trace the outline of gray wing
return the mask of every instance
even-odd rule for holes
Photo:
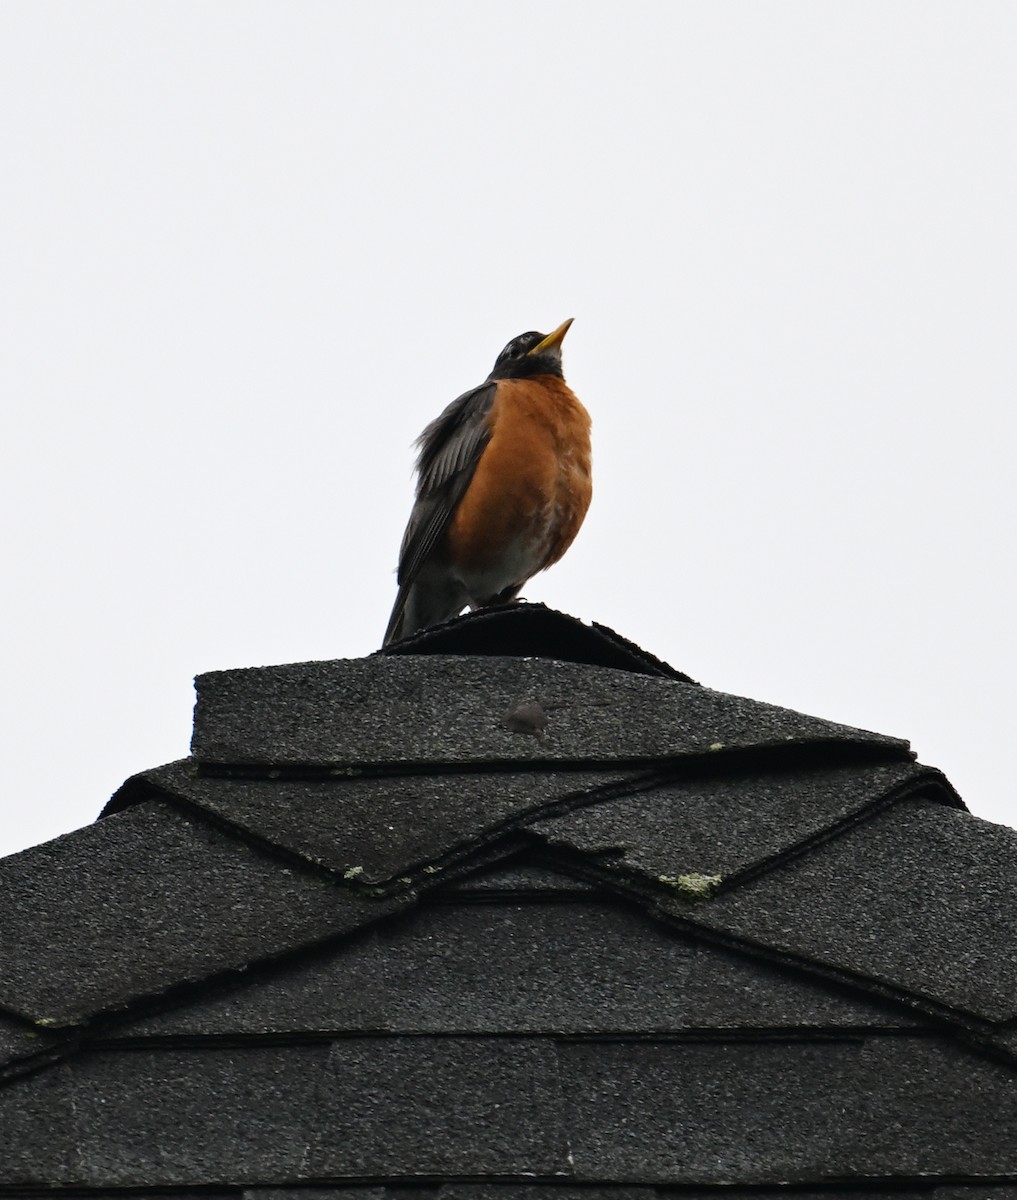
[[[496,394],[497,382],[491,382],[466,392],[451,403],[423,432],[417,440],[418,447],[416,500],[402,541],[397,575],[399,590],[385,638],[387,644],[399,628],[409,591],[421,570],[429,561],[471,480],[490,436],[487,419]]]

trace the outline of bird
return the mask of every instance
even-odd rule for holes
[[[584,520],[592,498],[590,415],[563,379],[561,345],[573,319],[569,318],[548,335],[531,330],[512,339],[500,352],[485,382],[454,399],[417,439],[415,502],[402,540],[397,571],[398,592],[383,641],[383,647],[456,616],[467,606],[473,609],[513,601],[530,577],[556,563],[570,547]]]

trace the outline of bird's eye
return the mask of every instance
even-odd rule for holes
[[[511,340],[504,348],[496,360],[496,366],[506,364],[516,359],[521,359],[536,345],[542,340],[543,335],[537,332],[530,331]]]

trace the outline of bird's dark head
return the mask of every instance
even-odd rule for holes
[[[522,334],[511,340],[500,353],[488,378],[492,380],[520,378],[543,374],[563,377],[561,351],[561,343],[573,320],[570,318],[548,335],[533,331]]]

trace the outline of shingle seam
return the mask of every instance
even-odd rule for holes
[[[450,854],[422,865],[417,874],[411,875],[401,872],[388,878],[388,884],[362,880],[323,865],[225,818],[190,798],[157,783],[144,774],[127,781],[139,789],[124,808],[149,801],[164,802],[277,859],[284,864],[317,874],[337,886],[379,903],[403,901],[398,907],[400,911],[418,904],[422,897],[507,858],[519,854],[527,845],[512,822],[497,830],[494,836],[468,844],[458,844]],[[384,907],[360,929],[377,919],[385,919],[392,910]],[[597,791],[597,800],[609,789]],[[657,786],[651,780],[646,787]]]
[[[732,769],[733,752],[723,762],[717,754],[697,759],[659,760],[619,781],[616,777],[603,785],[567,790],[569,772],[561,772],[566,789],[558,799],[518,810],[505,819],[483,828],[471,837],[450,843],[443,852],[400,864],[390,875],[373,877],[343,873],[230,819],[158,779],[157,772],[180,764],[175,764],[136,776],[126,782],[101,815],[108,815],[151,799],[164,799],[192,815],[196,814],[223,831],[290,864],[314,870],[359,893],[377,898],[402,894],[407,888],[436,883],[451,867],[473,856],[484,847],[497,845],[502,838],[519,829],[538,839],[545,836],[527,829],[534,822],[650,791],[669,783],[726,774]],[[776,866],[852,826],[859,818],[855,815],[722,881],[720,887],[733,886]],[[951,803],[964,807],[941,773],[928,769],[929,776],[940,780]],[[856,762],[855,756],[840,754],[834,763],[828,755],[821,758],[825,766]],[[863,811],[870,816],[890,800],[882,797]],[[776,755],[767,766],[775,770],[784,763]],[[643,878],[640,874],[618,866],[617,872]],[[494,769],[484,773],[495,777],[505,773]],[[877,758],[887,760],[884,752]]]
[[[498,904],[510,899],[513,904],[561,905],[583,905],[601,896],[601,889],[568,876],[569,886],[562,886],[565,876],[560,872],[553,872],[559,882],[554,883],[550,881],[522,886],[510,883],[492,885],[482,869],[471,866],[467,869],[454,868],[444,876],[434,891],[429,894],[428,903],[445,907],[472,906],[491,903]],[[525,847],[520,843],[519,852],[506,855],[500,854],[490,865],[511,868],[516,865],[535,865],[532,856],[525,854]]]
[[[797,1169],[789,1182],[743,1182],[639,1183],[627,1177],[577,1178],[570,1175],[467,1175],[415,1176],[413,1181],[373,1176],[351,1184],[348,1177],[339,1178],[338,1183],[350,1189],[374,1182],[383,1183],[392,1190],[391,1200],[397,1195],[416,1200],[417,1177],[424,1181],[433,1178],[446,1185],[467,1186],[492,1185],[522,1187],[522,1192],[506,1193],[505,1200],[526,1200],[526,1187],[560,1188],[564,1194],[582,1195],[587,1189],[593,1196],[609,1188],[643,1197],[702,1199],[711,1196],[723,1200],[733,1194],[758,1196],[759,1200],[774,1200],[804,1195],[813,1200],[821,1193],[826,1200],[848,1200],[854,1196],[878,1195],[882,1200],[888,1195],[902,1194],[902,1200],[913,1200],[921,1194],[933,1200],[938,1188],[964,1188],[1009,1187],[1017,1183],[1017,1175],[830,1175],[828,1171],[814,1176]],[[972,1195],[970,1200],[987,1200],[982,1192]],[[419,1200],[432,1200],[424,1189]],[[335,1200],[342,1200],[342,1187]],[[314,1186],[321,1186],[321,1181],[313,1180]]]
[[[460,1200],[449,1188],[485,1188],[485,1200],[493,1200],[492,1187],[505,1188],[504,1200],[526,1200],[532,1189],[540,1189],[542,1199],[558,1191],[570,1200],[579,1200],[588,1194],[598,1200],[608,1191],[639,1200],[678,1198],[704,1200],[708,1197],[755,1196],[762,1200],[803,1197],[807,1200],[848,1200],[852,1198],[900,1196],[902,1200],[935,1199],[936,1191],[971,1187],[971,1200],[986,1200],[985,1188],[1017,1186],[1017,1174],[877,1174],[853,1175],[822,1173],[812,1175],[798,1169],[788,1181],[718,1183],[712,1180],[673,1184],[647,1183],[616,1175],[578,1178],[570,1174],[544,1172],[463,1174],[447,1171],[422,1174],[303,1174],[294,1179],[283,1177],[262,1182],[135,1185],[128,1187],[74,1184],[65,1186],[0,1184],[0,1196],[23,1197],[60,1195],[81,1200],[109,1197],[113,1192],[127,1200],[189,1200],[193,1197],[208,1200],[256,1200],[265,1195],[280,1200],[285,1192],[293,1200],[327,1189],[329,1200],[360,1199],[366,1189],[384,1189],[385,1200]],[[964,1200],[954,1193],[950,1200]],[[461,1200],[473,1200],[466,1192]]]
[[[26,1026],[26,1031],[38,1032],[38,1024],[23,1014],[5,1004],[0,1003],[0,1017]]]
[[[525,829],[533,822],[649,791],[676,780],[716,773],[723,768],[713,759],[703,760],[700,772],[690,773],[687,762],[680,762],[676,771],[673,763],[658,763],[652,769],[639,772],[619,781],[615,777],[602,786],[564,792],[558,799],[518,810],[504,820],[485,827],[469,838],[453,842],[441,853],[403,863],[389,875],[374,877],[344,874],[227,818],[217,811],[204,806],[201,801],[158,781],[154,772],[131,781],[137,798],[162,798],[212,823],[234,836],[291,863],[309,867],[358,892],[374,896],[398,895],[408,887],[436,881],[433,876],[443,876],[450,867],[515,830]]]
[[[945,775],[939,769],[916,766],[917,776],[898,785],[882,796],[876,798],[823,829],[724,878],[714,891],[717,895],[730,891],[791,862],[869,821],[892,806],[909,799],[922,798],[944,806],[967,811],[966,806]]]
[[[281,782],[341,782],[346,779],[404,779],[482,774],[523,774],[538,771],[568,775],[600,770],[615,772],[626,769],[648,769],[661,760],[649,758],[619,759],[595,759],[560,761],[544,759],[520,760],[486,760],[447,762],[438,760],[417,762],[322,764],[284,764],[223,762],[194,758],[196,773],[199,778]]]
[[[720,1028],[699,1027],[670,1031],[649,1030],[641,1032],[623,1028],[573,1032],[525,1027],[508,1030],[403,1030],[390,1028],[283,1030],[260,1033],[242,1032],[157,1034],[116,1036],[115,1032],[98,1034],[81,1042],[81,1049],[126,1052],[130,1050],[270,1047],[387,1039],[393,1041],[517,1042],[522,1040],[560,1045],[620,1044],[625,1045],[665,1044],[672,1045],[780,1043],[797,1044],[860,1042],[876,1039],[941,1041],[952,1032],[937,1026],[898,1027],[876,1024],[846,1026],[736,1026]]]
[[[109,1007],[92,1009],[46,1032],[59,1039],[48,1062],[45,1050],[31,1061],[42,1067],[50,1066],[80,1048],[92,1045],[105,1029],[113,1028],[121,1022],[151,1015],[187,1003],[211,990],[227,987],[239,981],[249,981],[258,971],[274,969],[305,955],[340,945],[363,935],[380,922],[399,915],[417,901],[416,893],[408,893],[403,904],[380,902],[377,912],[367,914],[363,922],[340,933],[302,941],[279,951],[252,958],[241,965],[214,969],[203,975],[134,996]],[[22,1022],[32,1020],[22,1014],[16,1014]],[[35,1072],[34,1068],[17,1074]]]
[[[734,1183],[698,1182],[675,1184],[645,1183],[615,1176],[594,1179],[538,1173],[466,1175],[452,1174],[407,1176],[321,1176],[280,1183],[192,1186],[185,1191],[180,1188],[118,1189],[118,1193],[131,1200],[200,1196],[210,1200],[255,1200],[271,1194],[272,1200],[282,1200],[285,1191],[291,1200],[327,1187],[330,1200],[342,1200],[347,1196],[360,1200],[365,1189],[383,1188],[385,1200],[473,1200],[471,1195],[459,1189],[483,1187],[486,1200],[526,1200],[532,1192],[540,1191],[540,1200],[559,1192],[570,1200],[579,1200],[588,1195],[599,1200],[609,1191],[620,1200],[630,1195],[634,1200],[700,1200],[752,1196],[762,1200],[795,1200],[863,1200],[867,1195],[882,1200],[897,1194],[903,1200],[934,1200],[937,1190],[971,1187],[971,1200],[986,1200],[984,1188],[1017,1186],[1017,1175],[969,1175],[949,1174],[834,1176],[827,1174],[809,1176],[797,1171],[793,1180],[785,1183],[740,1181]],[[88,1200],[88,1196],[109,1196],[109,1188],[84,1189],[60,1187],[61,1194]],[[52,1194],[53,1188],[0,1187],[0,1195]],[[505,1189],[503,1197],[491,1189]],[[965,1200],[955,1194],[950,1200]]]
[[[402,865],[390,876],[374,878],[332,868],[230,820],[191,797],[144,777],[135,777],[139,782],[138,798],[131,805],[148,800],[163,801],[217,828],[237,840],[269,854],[283,863],[316,873],[338,886],[364,897],[381,900],[408,896],[407,904],[415,903],[420,892],[450,881],[450,868],[461,868],[460,874],[474,870],[482,863],[477,858],[489,849],[495,851],[491,861],[497,861],[519,850],[518,841],[510,841],[524,817],[516,816],[481,831],[476,837],[453,844],[445,853]],[[633,794],[632,785],[627,781],[562,797],[563,804],[574,798],[577,805],[585,801],[591,803]],[[657,786],[653,778],[636,785],[639,789]]]
[[[208,824],[238,841],[278,859],[281,865],[293,866],[325,878],[336,886],[365,898],[378,901],[406,899],[404,907],[411,907],[419,901],[420,895],[474,871],[488,862],[496,862],[519,849],[518,845],[499,846],[490,858],[478,857],[476,853],[492,846],[492,840],[468,849],[447,865],[458,869],[454,872],[444,867],[430,872],[422,865],[418,875],[408,875],[403,871],[391,877],[387,886],[362,879],[326,866],[225,817],[190,797],[157,782],[148,775],[139,775],[128,781],[134,790],[124,809],[152,801],[165,802],[188,816]],[[109,816],[123,809],[119,808],[100,816]]]
[[[992,1039],[1002,1026],[971,1011],[946,1004],[923,994],[899,987],[873,976],[818,961],[697,921],[694,915],[700,903],[662,894],[642,880],[623,875],[589,857],[554,848],[538,849],[534,843],[535,860],[600,887],[634,904],[653,918],[695,939],[837,984],[868,996],[890,1001],[929,1018],[962,1037],[985,1056],[1017,1066],[1017,1053],[1004,1052]]]
[[[897,803],[920,796],[941,804],[967,811],[963,803],[944,775],[935,768],[926,768],[915,764],[916,775],[817,831],[726,876],[701,877],[708,882],[698,893],[691,883],[684,887],[681,880],[694,877],[681,875],[668,879],[631,867],[623,859],[606,863],[599,869],[649,887],[669,895],[675,888],[686,893],[691,899],[706,899],[729,891],[794,860],[871,819]],[[568,847],[541,830],[525,829],[525,833],[539,843],[555,847]],[[536,819],[553,818],[584,806],[577,804],[541,812]],[[674,781],[674,775],[657,779],[625,795],[633,795]],[[676,864],[677,869],[691,870],[692,864]],[[582,857],[587,857],[580,851],[575,852]]]
[[[77,1051],[81,1044],[81,1037],[78,1030],[55,1032],[52,1040],[30,1055],[24,1056],[10,1057],[0,1065],[0,1089],[20,1079],[28,1077],[56,1065]]]
[[[401,763],[390,766],[371,764],[354,768],[321,767],[317,765],[276,767],[264,765],[208,763],[189,756],[142,772],[127,779],[108,801],[97,819],[103,819],[155,797],[163,798],[170,793],[157,777],[159,773],[176,768],[189,768],[195,778],[266,782],[340,783],[348,778],[389,779],[407,779],[436,776],[489,774],[493,776],[525,774],[541,770],[562,775],[581,774],[600,769],[615,776],[627,766],[621,761],[553,763],[532,763],[524,761],[410,765]],[[635,766],[643,771],[656,770],[661,760],[638,760]]]
[[[820,737],[805,740],[761,742],[747,747],[708,747],[683,754],[618,757],[495,759],[390,761],[336,760],[326,763],[278,763],[270,761],[226,761],[194,755],[193,762],[202,777],[314,782],[336,780],[346,777],[393,778],[460,773],[504,773],[542,770],[567,773],[594,770],[636,770],[665,769],[672,772],[685,769],[696,773],[716,763],[732,769],[763,765],[769,767],[799,765],[846,765],[853,763],[914,760],[916,756],[905,740]]]
[[[1017,1071],[1017,1048],[1010,1046],[990,1035],[983,1036],[972,1031],[969,1035],[965,1035],[964,1039],[966,1044],[970,1044],[978,1048],[983,1057],[1014,1067]]]
[[[98,815],[97,820],[102,820],[153,800],[166,800],[169,796],[167,790],[152,779],[154,772],[184,766],[193,762],[190,758],[176,760],[163,766],[131,776],[117,789]]]
[[[717,944],[727,948],[750,952],[785,967],[797,968],[815,976],[860,989],[866,994],[899,1003],[936,1021],[962,1036],[966,1043],[984,1052],[995,1028],[994,1023],[971,1011],[952,1006],[870,975],[841,966],[835,966],[776,948],[768,944],[737,936],[697,922],[694,917],[671,915],[676,919],[679,928],[688,929],[692,927],[705,934],[715,934]],[[666,906],[658,909],[665,921],[669,915]],[[1017,1056],[1006,1059],[1012,1065],[1017,1065]],[[982,1056],[1000,1059],[999,1052]]]
[[[329,879],[333,884],[361,897],[380,902],[406,899],[406,907],[418,903],[422,895],[489,862],[496,862],[517,852],[520,847],[517,826],[511,822],[494,829],[489,836],[482,835],[468,842],[457,843],[447,853],[411,862],[389,876],[370,877],[357,866],[341,871],[279,844],[225,818],[188,798],[167,791],[162,798],[189,813],[207,821],[230,835],[285,862]]]
[[[236,1200],[255,1200],[263,1193],[273,1192],[273,1200],[280,1200],[279,1191],[290,1189],[294,1200],[303,1192],[328,1187],[331,1200],[341,1200],[348,1194],[355,1197],[366,1188],[384,1187],[384,1200],[473,1200],[467,1195],[446,1194],[446,1188],[505,1187],[504,1200],[526,1200],[531,1190],[541,1189],[541,1200],[556,1189],[571,1200],[588,1195],[599,1200],[608,1188],[618,1194],[619,1200],[630,1194],[634,1200],[728,1199],[732,1192],[765,1200],[803,1196],[808,1200],[847,1200],[869,1196],[901,1195],[901,1200],[918,1200],[919,1196],[934,1199],[937,1188],[1004,1186],[1017,1185],[1017,1175],[832,1175],[826,1172],[812,1176],[798,1170],[787,1183],[737,1181],[733,1183],[697,1182],[671,1185],[640,1182],[618,1176],[579,1179],[572,1175],[539,1173],[464,1175],[449,1173],[407,1176],[375,1175],[302,1177],[298,1182],[235,1186],[230,1194]],[[227,1195],[222,1189],[188,1188],[186,1194],[199,1193],[212,1200]],[[60,1194],[109,1195],[109,1189],[94,1189],[93,1193],[61,1187]],[[0,1187],[0,1194],[25,1194],[26,1189]],[[972,1194],[971,1200],[986,1200],[984,1192]],[[144,1189],[139,1200],[158,1189]],[[127,1189],[124,1196],[138,1197]],[[493,1194],[487,1193],[484,1200],[493,1200]]]
[[[444,1174],[415,1176],[411,1184],[403,1177],[365,1176],[350,1184],[349,1177],[320,1177],[310,1181],[313,1186],[339,1187],[335,1200],[342,1200],[342,1188],[386,1185],[386,1200],[393,1200],[397,1197],[414,1197],[419,1188],[421,1200],[432,1200],[430,1188],[438,1188],[437,1200],[443,1200],[440,1188],[446,1186],[504,1185],[523,1188],[521,1192],[506,1193],[505,1200],[525,1200],[528,1187],[560,1188],[563,1193],[581,1196],[587,1190],[594,1196],[610,1187],[640,1197],[694,1197],[698,1200],[711,1195],[723,1200],[733,1192],[767,1198],[800,1196],[805,1193],[813,1200],[818,1190],[831,1200],[841,1200],[879,1193],[880,1198],[907,1190],[906,1200],[912,1200],[916,1193],[927,1194],[934,1200],[935,1189],[965,1186],[977,1187],[1017,1184],[1017,1174],[975,1175],[848,1175],[824,1173],[813,1175],[797,1170],[787,1183],[753,1182],[718,1183],[709,1181],[670,1185],[641,1182],[619,1176],[579,1179],[571,1175],[532,1173],[525,1174],[471,1175]],[[970,1200],[986,1200],[981,1193]]]
[[[381,901],[387,897],[407,895],[407,905],[415,902],[416,890],[409,882],[384,894],[376,887],[324,865],[308,855],[303,855],[292,849],[263,836],[241,824],[229,820],[220,813],[181,793],[146,779],[148,791],[143,800],[134,800],[130,806],[149,801],[165,802],[188,817],[205,823],[238,842],[255,849],[278,861],[280,866],[293,867],[326,880],[338,888],[355,893],[362,898]]]

